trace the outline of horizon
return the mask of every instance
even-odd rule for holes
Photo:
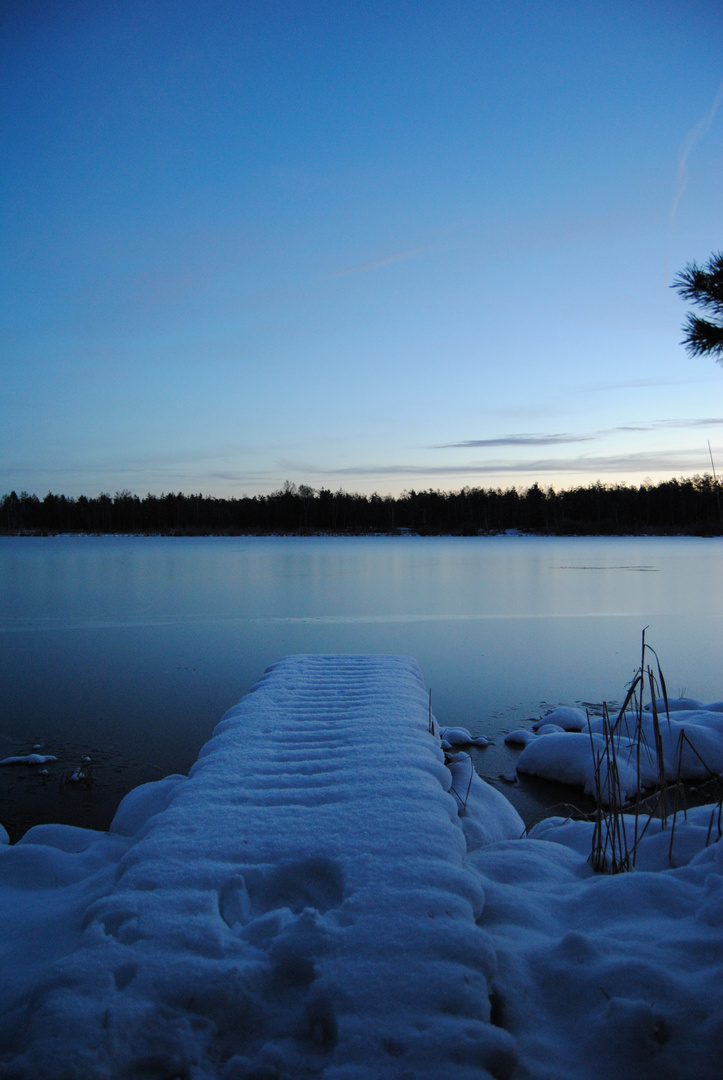
[[[390,7],[222,1],[208,10],[186,0],[100,8],[86,0],[65,10],[37,1],[0,10],[4,161],[0,165],[0,203],[6,243],[0,262],[5,302],[0,331],[4,400],[0,430],[0,489],[7,491],[201,491],[223,499],[272,493],[291,475],[297,484],[396,497],[406,490],[654,483],[705,473],[723,454],[722,371],[711,357],[689,357],[680,342],[688,305],[672,288],[676,273],[723,247],[723,210],[719,183],[723,128],[720,6],[705,0],[687,6],[564,0],[396,3]]]
[[[102,490],[92,495],[85,492],[75,494],[59,491],[48,491],[44,496],[21,489],[20,493],[14,490],[0,494],[0,503],[12,497],[36,499],[41,502],[48,497],[77,501],[82,498],[90,501],[108,497],[112,501],[127,498],[143,500],[174,497],[228,500],[265,499],[286,494],[306,498],[326,494],[356,497],[399,500],[411,495],[427,494],[453,496],[476,491],[493,494],[500,492],[505,494],[514,492],[523,497],[536,487],[544,494],[558,496],[565,493],[602,487],[608,490],[616,489],[639,490],[644,487],[654,489],[669,484],[688,484],[702,479],[720,487],[721,481],[713,470],[705,470],[700,473],[665,477],[654,482],[648,478],[640,482],[589,480],[584,483],[566,486],[542,485],[536,481],[527,485],[514,484],[506,487],[500,486],[466,485],[459,488],[405,488],[395,494],[377,491],[366,492],[340,487],[334,489],[322,486],[317,488],[285,479],[279,487],[268,491],[249,493],[244,492],[231,495],[216,495],[197,490],[169,490],[138,492],[125,487],[112,492]]]

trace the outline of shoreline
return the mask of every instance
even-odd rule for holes
[[[61,529],[9,530],[0,530],[0,537],[28,538],[117,536],[122,537],[205,538],[240,537],[259,538],[272,537],[295,538],[337,538],[378,537],[382,538],[429,537],[474,539],[501,538],[548,537],[569,539],[580,538],[612,539],[617,538],[687,538],[714,539],[723,537],[723,531],[663,530],[625,530],[600,532],[578,530],[574,531],[511,529],[469,532],[403,528],[392,530],[371,529],[325,530],[281,530],[269,531],[228,529],[219,531],[186,529],[152,530],[117,530],[101,531]]]

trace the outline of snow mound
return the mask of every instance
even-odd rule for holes
[[[595,762],[600,757],[600,783],[604,801],[609,803],[615,792],[608,783],[608,770],[603,738],[601,734],[587,735],[582,733],[556,732],[539,736],[524,748],[517,762],[517,771],[566,784],[583,788],[584,792],[592,795],[595,791]],[[618,756],[618,777],[621,791],[626,799],[632,797],[638,788],[635,760],[628,754],[627,758]]]
[[[451,790],[458,802],[458,810],[468,852],[481,846],[501,840],[518,838],[525,832],[525,826],[521,817],[504,795],[477,775],[470,757],[464,753],[459,753],[448,759],[448,767],[452,776]]]
[[[585,711],[575,707],[561,706],[551,711],[541,720],[532,725],[536,731],[542,726],[548,724],[556,724],[560,729],[568,731],[582,731],[587,729],[587,715]]]
[[[455,747],[474,745],[483,747],[490,744],[490,740],[484,736],[472,736],[468,729],[461,727],[450,727],[441,729],[440,734],[443,749],[451,749]]]
[[[603,797],[608,804],[612,797],[608,786],[603,717],[586,719],[585,732],[558,732],[554,725],[541,722],[535,737],[527,742],[517,762],[517,771],[580,787],[588,794],[594,794],[596,761],[600,762]],[[723,713],[700,706],[694,709],[681,706],[696,699],[673,699],[670,716],[658,715],[659,740],[666,780],[671,782],[677,779],[701,781],[723,772]],[[640,717],[630,711],[619,718],[613,716],[607,724],[614,727],[613,741],[620,778],[620,792],[624,798],[630,798],[658,782],[657,741],[653,712],[647,709]]]
[[[616,852],[618,857],[627,852],[636,871],[655,872],[687,866],[713,843],[717,843],[721,835],[720,809],[716,805],[695,807],[665,820],[625,814],[618,816],[615,836]],[[595,826],[592,822],[550,817],[535,825],[528,834],[531,838],[547,840],[564,845],[587,860],[591,853]],[[609,867],[611,851],[606,844],[606,861]]]
[[[667,712],[673,712],[693,710],[697,710],[705,708],[702,701],[692,698],[667,698]],[[666,699],[661,697],[655,700],[655,708],[662,717],[666,712]],[[650,712],[653,708],[652,703],[647,703],[644,707],[645,711]]]
[[[504,742],[511,745],[525,745],[535,738],[535,734],[529,730],[523,729],[517,729],[505,735]]]

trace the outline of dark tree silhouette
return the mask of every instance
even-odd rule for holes
[[[348,493],[288,483],[273,493],[229,499],[176,493],[139,497],[125,489],[114,494],[75,498],[49,493],[42,499],[23,491],[0,497],[0,534],[123,533],[178,535],[296,535],[331,531],[336,534],[407,533],[474,536],[512,529],[562,535],[655,534],[723,535],[719,481],[707,474],[637,486],[601,483],[559,491],[534,484],[526,490],[465,488],[460,491],[407,491],[397,497]]]
[[[723,313],[723,252],[713,253],[705,266],[699,266],[695,263],[688,264],[685,269],[678,274],[672,286],[685,299],[699,305],[705,313],[713,316],[716,321],[702,318],[692,313],[688,315],[684,327],[685,336],[682,343],[691,355],[699,355],[712,353],[717,361],[723,364]]]

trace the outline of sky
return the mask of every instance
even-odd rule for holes
[[[406,490],[653,482],[711,471],[711,456],[723,475],[723,369],[709,357],[690,358],[680,342],[688,306],[671,287],[677,272],[723,248],[723,15],[719,0],[304,0],[116,0],[5,0],[0,7],[0,493],[198,492],[225,497],[268,493],[289,481],[314,487],[396,495]]]

